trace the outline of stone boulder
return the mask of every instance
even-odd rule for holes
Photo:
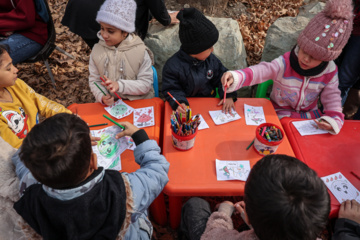
[[[324,9],[326,3],[318,2],[314,2],[304,6],[299,9],[299,13],[297,17],[288,17],[278,18],[268,29],[261,61],[271,61],[286,52],[291,50],[293,46],[295,46],[298,37],[304,28],[306,27],[310,20],[312,18],[319,12]]]
[[[247,67],[246,56],[242,35],[241,35],[237,21],[230,18],[216,18],[208,17],[208,19],[212,21],[219,31],[219,40],[214,46],[214,53],[229,70],[238,69]],[[155,67],[158,73],[159,87],[161,93],[162,74],[162,70],[165,63],[173,54],[179,50],[181,45],[178,34],[179,28],[179,24],[165,27],[156,22],[149,25],[148,34],[144,41],[147,46],[151,49],[154,54],[155,60]]]

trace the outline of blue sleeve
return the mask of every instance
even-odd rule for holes
[[[141,213],[145,212],[150,205],[161,192],[169,180],[167,175],[169,168],[169,164],[163,155],[160,154],[160,148],[157,144],[155,140],[147,140],[136,147],[134,151],[135,161],[140,165],[140,169],[132,173],[128,174],[128,176],[133,193],[134,201],[134,208],[136,212]]]

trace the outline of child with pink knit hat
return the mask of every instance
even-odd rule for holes
[[[256,65],[241,70],[229,71],[223,74],[222,81],[223,86],[228,86],[228,92],[234,91],[244,86],[250,86],[262,83],[270,79],[274,82],[270,98],[280,119],[285,116],[295,118],[314,119],[320,129],[328,130],[331,134],[338,134],[344,122],[344,116],[342,112],[340,92],[338,88],[338,71],[334,61],[341,53],[349,38],[352,30],[353,20],[351,0],[328,0],[324,10],[316,15],[309,23],[299,36],[297,40],[297,45],[290,51],[270,62],[262,62]],[[317,104],[319,98],[323,106],[323,113],[318,109]]]

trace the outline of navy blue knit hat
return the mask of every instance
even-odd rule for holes
[[[219,33],[215,25],[203,15],[200,11],[195,8],[185,8],[178,13],[177,18],[180,22],[179,27],[179,36],[181,44],[181,49],[190,54],[197,54],[203,52],[211,47],[217,42],[219,37]]]

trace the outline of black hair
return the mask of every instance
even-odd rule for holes
[[[70,188],[78,184],[85,179],[89,169],[90,160],[92,152],[90,134],[88,125],[76,115],[65,113],[59,113],[43,121],[42,123],[35,125],[25,138],[21,147],[20,156],[25,165],[32,173],[36,180],[49,187],[59,189]]]
[[[9,46],[5,44],[0,44],[0,67],[2,63],[2,57],[4,53],[9,53]]]
[[[246,211],[251,225],[252,225],[256,234],[260,240],[290,239],[295,240],[314,240],[319,235],[326,225],[330,209],[330,199],[325,185],[321,179],[317,176],[316,172],[298,159],[284,155],[267,155],[255,164],[250,173],[245,185],[245,194],[244,198]]]

